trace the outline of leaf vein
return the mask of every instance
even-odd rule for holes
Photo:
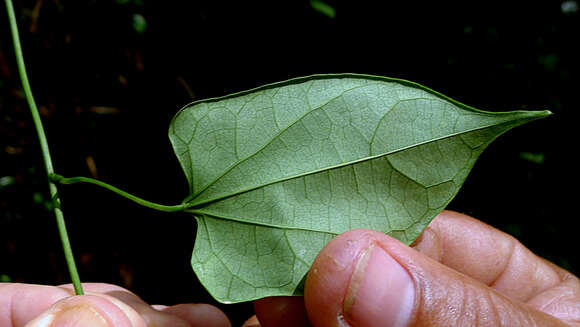
[[[301,116],[294,122],[290,124],[285,128],[271,138],[260,148],[253,153],[231,165],[231,166],[224,170],[224,172],[211,181],[193,196],[196,197],[203,192],[236,167],[264,149],[282,134],[297,123],[302,121],[304,117],[315,111],[320,109],[346,92],[352,91],[352,90],[364,87],[371,85],[379,85],[379,83],[373,83],[375,84],[370,84],[358,86],[343,91],[338,95],[330,99],[324,103],[315,108],[312,108]]]

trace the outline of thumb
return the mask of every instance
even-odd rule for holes
[[[27,324],[26,327],[79,327],[83,326],[102,327],[127,327],[146,326],[145,321],[130,307],[117,299],[104,295],[84,295],[68,297],[57,302],[52,306]]]
[[[526,306],[501,294],[481,283],[447,267],[429,258],[381,232],[359,229],[341,234],[330,242],[318,255],[307,278],[305,290],[305,303],[309,318],[315,326],[354,326],[358,327],[375,326],[510,326],[565,326],[562,322],[549,315]]]

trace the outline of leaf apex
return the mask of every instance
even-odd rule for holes
[[[520,110],[512,112],[516,115],[517,119],[526,122],[544,118],[553,115],[553,112],[549,110]]]
[[[549,110],[537,110],[533,111],[526,111],[529,112],[531,117],[543,118],[555,114],[551,111]]]

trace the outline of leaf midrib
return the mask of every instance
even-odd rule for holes
[[[327,171],[372,160],[397,153],[411,148],[457,136],[484,129],[494,127],[510,124],[518,120],[522,121],[518,124],[522,124],[527,121],[536,119],[544,116],[543,111],[519,111],[520,115],[514,116],[513,119],[506,121],[500,124],[490,124],[457,132],[416,143],[397,149],[376,155],[370,156],[355,160],[302,173],[285,177],[262,184],[257,185],[228,194],[226,194],[213,198],[204,200],[199,202],[195,202],[195,197],[187,206],[185,211],[192,212],[203,212],[197,209],[207,204],[248,192],[271,185],[302,177],[319,173],[325,171]]]
[[[265,227],[280,229],[289,230],[295,230],[313,232],[323,233],[332,235],[336,236],[338,233],[320,229],[290,226],[281,225],[264,222],[257,222],[245,220],[244,219],[232,216],[221,215],[219,216],[212,212],[204,211],[202,207],[201,209],[184,210],[194,215],[194,216],[211,217],[217,219],[230,221],[244,224],[249,225]],[[398,229],[393,231],[399,231]]]
[[[361,79],[377,82],[358,86],[342,91],[339,96],[334,97],[325,103],[309,111],[302,116],[303,117],[316,110],[333,100],[341,96],[346,92],[358,88],[373,85],[380,85],[385,82],[398,84],[418,89],[426,92],[443,101],[445,101],[464,109],[476,113],[487,114],[508,115],[513,112],[493,112],[477,109],[462,103],[436,91],[417,83],[403,79],[362,74],[348,73],[339,73],[337,74],[316,74],[308,76],[289,79],[285,81],[272,83],[251,89],[223,96],[207,99],[195,101],[182,108],[175,116],[171,123],[173,130],[172,134],[184,144],[189,144],[189,142],[184,142],[175,131],[175,119],[186,110],[190,109],[195,106],[201,104],[213,103],[232,98],[243,96],[257,92],[290,85],[300,85],[298,84],[319,80],[351,78],[357,79]],[[250,158],[271,143],[273,139],[280,135],[283,132],[280,132],[254,153],[230,166],[226,171],[206,185],[199,192],[195,192],[193,183],[194,177],[193,167],[190,166],[191,175],[190,186],[190,194],[183,200],[182,204],[188,204],[186,208],[190,208],[242,193],[288,179],[301,176],[302,175],[291,176],[262,185],[260,185],[228,195],[223,196],[198,202],[194,202],[200,195],[213,185],[220,179],[242,162]],[[543,111],[519,111],[521,112],[536,113],[538,118],[551,114],[547,109]],[[299,121],[300,119],[288,126],[285,130]],[[331,169],[334,167],[327,167],[320,170]],[[342,165],[347,165],[350,163],[346,163]]]

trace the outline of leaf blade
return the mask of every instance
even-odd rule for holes
[[[191,104],[178,113],[171,126],[170,137],[192,187],[192,195],[188,200],[200,226],[191,264],[205,286],[216,299],[225,302],[244,301],[266,296],[296,294],[298,286],[314,257],[302,258],[303,250],[294,250],[306,242],[296,235],[311,235],[313,244],[309,253],[318,253],[329,237],[353,228],[370,228],[386,232],[407,243],[412,242],[427,224],[456,194],[478,156],[493,139],[519,124],[545,116],[548,112],[491,113],[471,108],[412,82],[362,75],[347,74],[315,76],[283,82],[221,98]],[[278,266],[240,245],[236,233],[254,227],[254,247],[282,251],[276,257],[280,260],[292,259],[292,269],[277,270]],[[233,228],[221,242],[224,250],[216,251],[200,244],[210,239],[210,230],[228,229],[224,225]],[[259,235],[284,235],[286,246],[273,242],[257,243]],[[287,280],[288,284],[273,286],[266,281],[273,279]],[[199,253],[214,258],[212,262],[194,259]],[[191,153],[205,153],[209,158],[195,160]],[[261,283],[243,281],[261,275],[265,276]],[[229,287],[225,287],[223,271],[229,271]],[[235,267],[214,272],[216,265]],[[227,260],[218,260],[225,253],[233,253],[226,256]],[[280,278],[291,270],[291,278]],[[248,260],[255,262],[249,271]]]

